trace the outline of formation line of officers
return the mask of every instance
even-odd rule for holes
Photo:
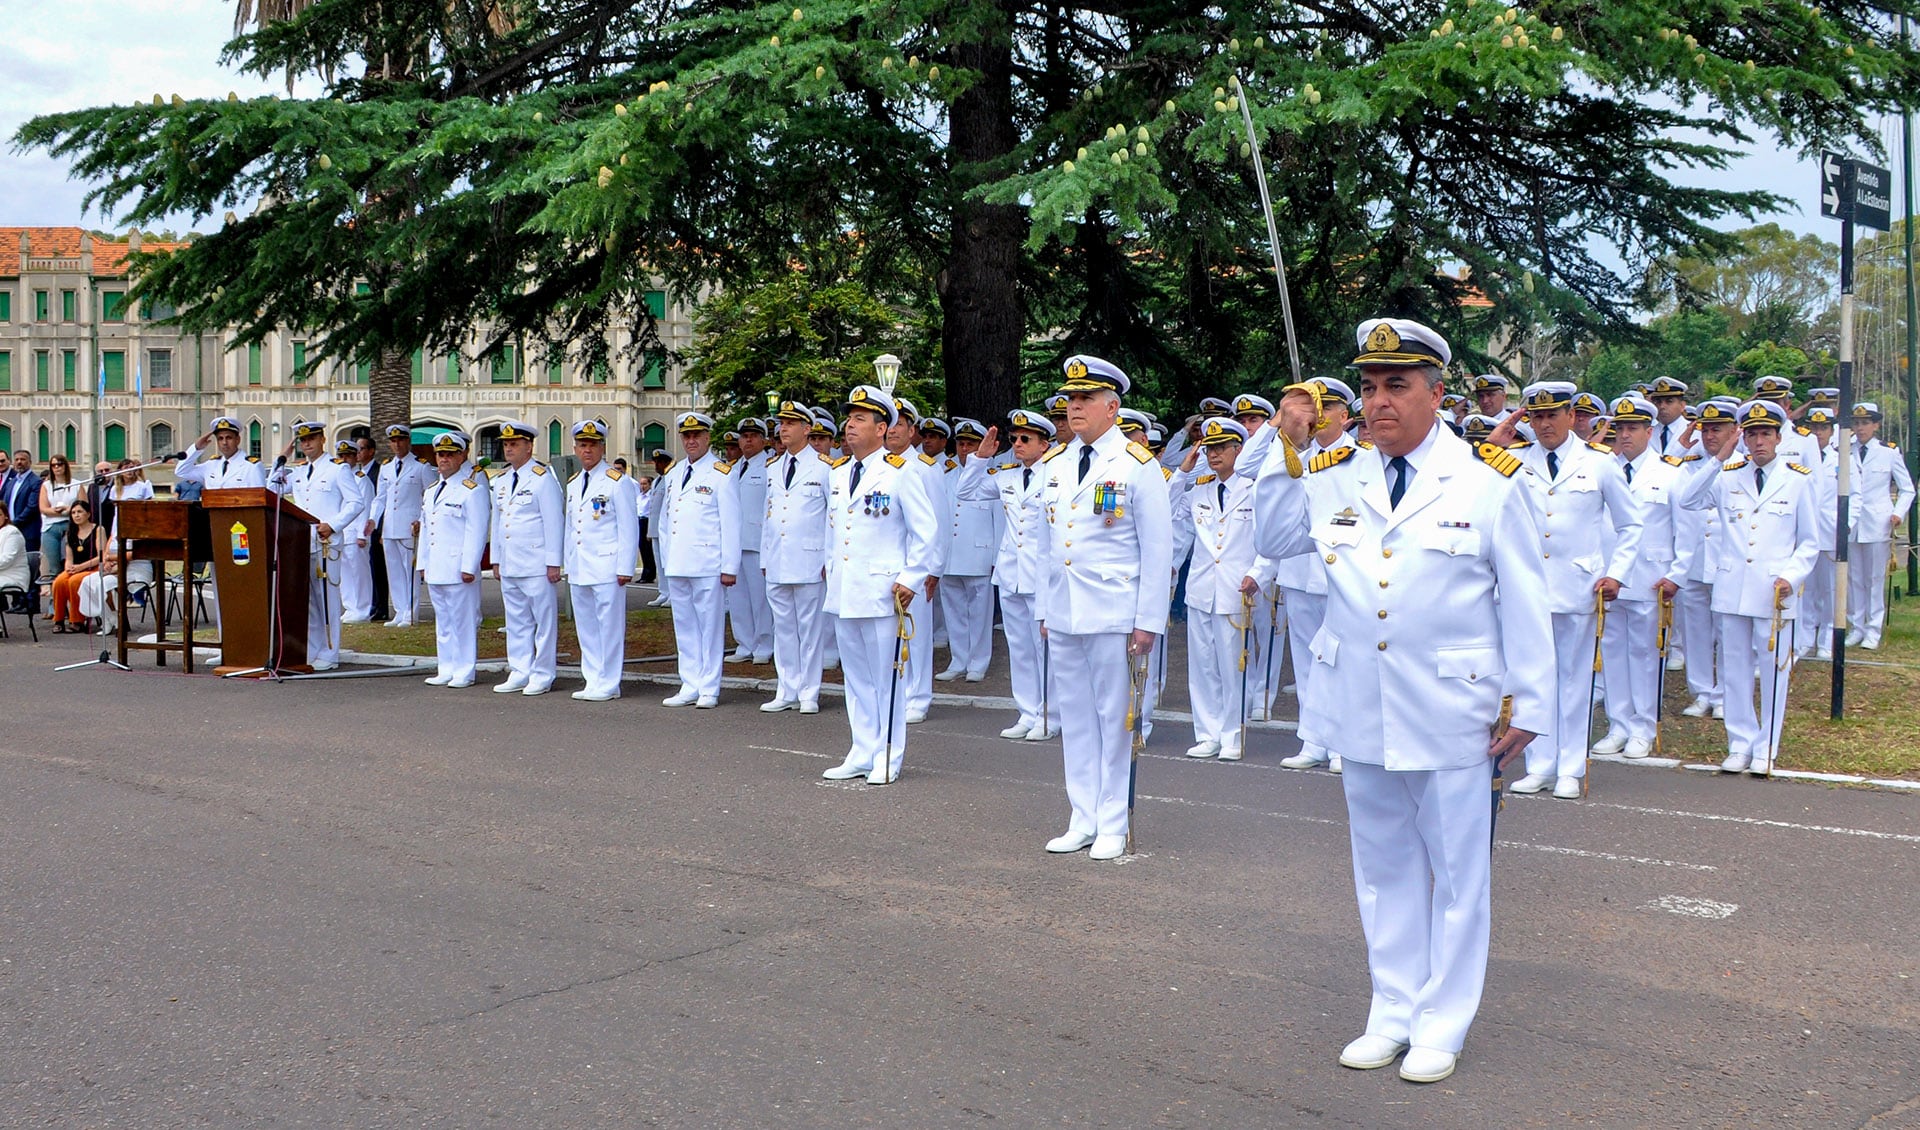
[[[394,457],[362,470],[328,453],[318,421],[294,428],[305,461],[266,478],[318,518],[310,652],[319,668],[337,663],[341,560],[355,534],[382,528],[399,624],[409,623],[416,574],[434,609],[439,687],[473,685],[482,554],[489,549],[505,600],[510,675],[494,691],[545,694],[555,681],[556,582],[569,580],[588,701],[618,698],[641,511],[653,517],[663,601],[671,606],[680,685],[664,706],[716,707],[730,617],[740,658],[772,657],[778,689],[760,710],[818,712],[823,668],[842,667],[849,748],[824,777],[886,785],[901,779],[910,726],[924,718],[935,681],[986,677],[997,592],[1017,716],[1002,738],[1062,741],[1068,819],[1045,850],[1112,860],[1130,851],[1134,743],[1144,741],[1163,674],[1170,604],[1184,568],[1194,759],[1240,760],[1248,722],[1269,716],[1280,693],[1298,697],[1300,752],[1283,763],[1341,773],[1374,991],[1364,1032],[1339,1059],[1427,1083],[1450,1075],[1481,998],[1488,945],[1490,850],[1501,764],[1525,758],[1514,792],[1583,797],[1589,752],[1644,758],[1657,746],[1663,670],[1683,665],[1695,714],[1725,717],[1728,772],[1770,772],[1794,659],[1824,652],[1836,543],[1833,389],[1793,406],[1791,380],[1760,377],[1750,399],[1688,403],[1686,382],[1666,376],[1608,403],[1559,381],[1514,388],[1498,374],[1473,378],[1472,403],[1445,390],[1449,343],[1420,323],[1383,317],[1359,325],[1351,376],[1291,384],[1279,397],[1210,398],[1173,436],[1125,404],[1129,376],[1100,357],[1072,356],[1045,411],[1013,410],[1002,428],[927,417],[888,387],[858,385],[833,410],[784,400],[770,420],[746,419],[715,448],[713,418],[689,411],[675,421],[684,456],[661,467],[644,504],[634,477],[605,462],[607,426],[590,418],[571,428],[580,470],[566,483],[533,456],[534,428],[516,420],[501,426],[504,465],[479,471],[460,432],[437,437],[432,468],[411,457],[406,427],[388,429]],[[1914,489],[1896,452],[1877,439],[1878,407],[1854,409],[1852,558],[1873,578]],[[223,417],[182,468],[216,486],[256,483],[259,465],[236,458],[239,424]],[[1878,647],[1886,608],[1869,582],[1850,622],[1854,644]],[[935,676],[931,653],[944,636],[950,664]],[[1589,726],[1603,700],[1609,729],[1596,740]],[[1295,682],[1278,685],[1286,646]]]

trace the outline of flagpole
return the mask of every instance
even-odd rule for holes
[[[1905,209],[1903,224],[1906,312],[1906,355],[1905,362],[1906,432],[1903,438],[1910,471],[1920,468],[1920,455],[1914,451],[1920,440],[1920,405],[1916,405],[1916,359],[1920,359],[1920,316],[1916,310],[1915,258],[1914,254],[1915,184],[1913,164],[1913,117],[1910,110],[1903,110],[1903,166]],[[1920,597],[1920,517],[1920,504],[1910,506],[1907,523],[1907,595]],[[1908,17],[1903,13],[1900,18],[1902,43],[1911,44]]]

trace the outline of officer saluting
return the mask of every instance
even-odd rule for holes
[[[609,701],[620,697],[627,618],[626,587],[635,575],[638,533],[638,490],[631,476],[604,462],[607,426],[596,418],[577,421],[570,429],[581,470],[568,485],[565,565],[586,686],[570,696],[579,701]]]
[[[872,784],[887,784],[897,779],[904,757],[907,694],[899,649],[930,644],[930,624],[917,624],[918,638],[905,643],[905,611],[921,595],[938,558],[933,539],[946,533],[929,496],[927,477],[913,466],[914,454],[889,452],[884,445],[890,428],[898,427],[901,417],[894,399],[877,387],[862,384],[852,391],[846,404],[845,444],[849,454],[833,464],[829,510],[832,531],[827,566],[826,609],[835,615],[851,739],[846,760],[822,774],[831,781],[863,776]]]
[[[823,614],[829,530],[828,504],[831,468],[808,441],[818,422],[806,405],[784,400],[775,419],[781,449],[771,466],[760,550],[772,623],[774,658],[778,680],[775,699],[761,705],[762,712],[775,713],[798,707],[802,713],[818,713],[826,618]]]
[[[1435,420],[1450,350],[1440,334],[1399,318],[1362,322],[1356,360],[1374,450],[1347,448],[1325,453],[1304,467],[1292,451],[1267,462],[1256,489],[1258,549],[1275,560],[1310,549],[1321,556],[1328,578],[1328,608],[1312,647],[1317,676],[1314,694],[1302,703],[1300,736],[1342,756],[1357,890],[1374,987],[1366,1034],[1346,1045],[1339,1062],[1353,1068],[1383,1068],[1407,1051],[1400,1075],[1413,1082],[1433,1082],[1450,1075],[1482,994],[1489,943],[1491,804],[1489,759],[1509,759],[1552,722],[1550,684],[1535,674],[1552,645],[1536,528],[1527,500],[1512,480],[1520,459],[1491,443],[1472,448]],[[1504,696],[1511,700],[1511,728],[1499,735]]]
[[[175,469],[176,480],[201,482],[203,489],[259,488],[266,484],[257,458],[240,454],[241,426],[238,420],[230,415],[214,418],[208,434],[202,436]],[[214,455],[207,454],[210,442],[214,448]]]
[[[1040,528],[1042,572],[1034,609],[1050,654],[1050,695],[1061,711],[1066,788],[1072,815],[1066,832],[1046,843],[1049,852],[1070,853],[1091,846],[1093,859],[1116,859],[1127,851],[1131,776],[1127,709],[1133,671],[1165,632],[1170,600],[1173,537],[1167,477],[1147,448],[1127,441],[1116,425],[1129,378],[1117,367],[1101,359],[1077,355],[1066,359],[1063,386],[1073,438],[1042,457],[1048,522]]]
[[[557,586],[564,567],[565,507],[562,489],[547,465],[531,457],[536,431],[528,422],[515,420],[500,424],[500,436],[507,467],[492,479],[491,553],[495,576],[501,585],[507,632],[509,678],[493,688],[496,693],[520,692],[531,697],[548,692],[556,670]]]
[[[480,610],[479,572],[489,533],[490,499],[482,474],[468,462],[468,438],[461,432],[446,432],[435,439],[433,449],[440,478],[427,487],[419,536],[421,544],[419,567],[434,609],[436,649],[439,661],[438,673],[425,681],[430,685],[463,688],[473,685]]]
[[[999,452],[998,429],[990,429],[977,452],[964,460],[956,493],[962,503],[998,499],[1004,513],[1003,532],[993,568],[993,582],[998,589],[1009,658],[1012,697],[1020,713],[1016,722],[999,733],[1004,739],[1045,741],[1050,731],[1050,703],[1042,683],[1045,667],[1043,647],[1034,615],[1035,595],[1042,573],[1037,532],[1046,519],[1043,493],[1046,476],[1037,466],[1056,434],[1055,425],[1043,415],[1019,408],[1009,416],[1009,434],[1014,462],[1002,464],[992,462]]]

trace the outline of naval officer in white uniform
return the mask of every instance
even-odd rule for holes
[[[726,603],[737,647],[730,660],[763,664],[771,662],[774,643],[761,550],[769,487],[768,471],[773,458],[767,451],[767,424],[756,417],[743,418],[738,428],[741,457],[731,468],[737,500],[741,559],[737,583],[727,592]]]
[[[450,431],[437,437],[432,445],[439,477],[426,488],[421,522],[419,568],[434,610],[436,650],[439,662],[437,674],[425,680],[429,685],[463,688],[473,686],[480,612],[480,572],[490,527],[490,498],[485,475],[468,460],[468,440],[464,433]]]
[[[1850,446],[1850,522],[1849,540],[1850,596],[1848,645],[1878,650],[1886,618],[1886,583],[1893,533],[1905,519],[1915,497],[1915,488],[1903,458],[1894,447],[1876,438],[1883,417],[1876,402],[1861,401],[1854,404],[1849,424],[1855,441]]]
[[[1236,473],[1248,431],[1243,423],[1216,416],[1203,422],[1197,448],[1205,453],[1209,471],[1193,479],[1186,506],[1193,549],[1186,589],[1189,682],[1195,744],[1186,751],[1188,757],[1237,761],[1243,757],[1248,693],[1258,693],[1257,649],[1265,645],[1257,611],[1265,601],[1263,590],[1273,579],[1273,565],[1257,554],[1255,544],[1254,473]],[[1254,426],[1261,427],[1270,416],[1259,416]]]
[[[1608,732],[1591,749],[1596,754],[1621,753],[1634,760],[1651,754],[1655,743],[1663,665],[1658,650],[1660,604],[1680,592],[1680,579],[1675,568],[1674,523],[1683,458],[1662,455],[1653,448],[1656,407],[1646,398],[1630,395],[1618,398],[1608,407],[1613,426],[1612,446],[1629,489],[1641,506],[1642,526],[1638,553],[1622,580],[1617,599],[1610,608],[1602,642]]]
[[[781,449],[768,468],[768,487],[759,553],[772,621],[774,658],[778,683],[774,699],[760,707],[763,712],[774,713],[797,708],[803,713],[817,713],[823,657],[825,578],[829,534],[828,500],[831,489],[831,469],[808,441],[817,422],[807,406],[786,400],[775,418]]]
[[[1134,668],[1151,654],[1167,625],[1174,539],[1166,471],[1145,446],[1128,442],[1117,425],[1129,378],[1116,365],[1078,354],[1064,363],[1072,440],[1044,456],[1044,501],[1049,521],[1040,528],[1042,573],[1034,611],[1050,650],[1050,696],[1061,712],[1064,771],[1070,814],[1067,831],[1046,843],[1049,852],[1068,853],[1091,847],[1092,859],[1116,859],[1128,851],[1132,786],[1127,710]]]
[[[493,688],[496,693],[520,692],[530,697],[546,693],[556,678],[557,586],[564,569],[565,537],[565,505],[562,487],[548,465],[531,457],[537,432],[529,422],[514,420],[501,423],[499,432],[506,465],[492,480],[491,556],[495,577],[501,586],[506,620],[509,678]]]
[[[962,502],[997,499],[1003,513],[1003,531],[993,567],[993,582],[998,591],[1009,658],[1012,697],[1019,714],[1016,722],[999,733],[1003,739],[1038,741],[1048,738],[1059,717],[1043,686],[1046,664],[1034,608],[1041,577],[1039,526],[1047,520],[1043,496],[1046,474],[1037,466],[1056,434],[1055,424],[1039,413],[1019,408],[1008,417],[1013,462],[997,463],[998,429],[990,429],[978,449],[964,461],[955,493]]]
[[[679,691],[663,700],[663,705],[708,708],[718,705],[724,655],[724,592],[735,584],[741,562],[738,499],[729,464],[717,458],[711,448],[712,418],[697,412],[684,412],[675,421],[686,457],[670,467],[661,481],[668,493],[664,507],[667,536],[664,560],[658,565],[668,587],[678,657]]]
[[[1537,531],[1527,499],[1512,481],[1519,457],[1489,443],[1471,447],[1436,420],[1450,348],[1431,328],[1400,319],[1373,319],[1359,326],[1357,366],[1373,450],[1341,448],[1302,464],[1296,453],[1266,463],[1256,491],[1258,549],[1272,559],[1313,548],[1327,568],[1327,615],[1311,646],[1318,675],[1313,696],[1302,702],[1301,735],[1342,756],[1357,896],[1372,976],[1372,1002],[1364,1033],[1341,1051],[1340,1063],[1358,1069],[1386,1067],[1405,1052],[1400,1074],[1412,1082],[1432,1082],[1450,1076],[1482,996],[1490,936],[1491,760],[1510,758],[1552,723],[1552,684],[1539,670],[1552,645]]]
[[[418,596],[416,565],[417,539],[414,532],[419,523],[425,490],[435,477],[435,470],[411,452],[411,429],[404,425],[391,425],[384,430],[392,454],[375,465],[375,496],[371,518],[378,524],[387,576],[392,617],[385,623],[385,627],[406,627],[412,624]]]
[[[309,585],[308,635],[307,658],[315,672],[336,669],[339,659],[341,604],[339,566],[339,540],[348,536],[364,512],[363,498],[352,482],[352,468],[327,454],[324,423],[302,419],[293,425],[294,437],[283,456],[298,445],[308,461],[304,465],[279,468],[268,486],[290,497],[296,505],[317,520],[309,542],[314,573]]]
[[[240,422],[233,416],[221,416],[214,419],[207,434],[202,436],[175,469],[175,480],[199,482],[203,490],[257,488],[265,486],[265,477],[257,458],[240,454],[242,432]]]
[[[845,761],[822,774],[831,781],[863,776],[872,784],[888,784],[897,779],[905,757],[907,692],[902,651],[930,644],[930,624],[908,620],[912,606],[923,607],[925,584],[936,556],[935,541],[943,531],[912,453],[888,452],[885,437],[901,418],[895,401],[875,386],[861,385],[852,391],[846,404],[845,444],[848,454],[834,464],[829,509],[832,526],[825,605],[835,614],[851,739]]]
[[[570,696],[581,701],[609,701],[620,697],[627,622],[626,587],[635,576],[638,553],[638,489],[632,477],[604,460],[608,427],[596,418],[573,423],[570,431],[581,470],[566,487],[566,536],[564,560],[586,686]]]

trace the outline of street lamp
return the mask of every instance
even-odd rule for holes
[[[779,392],[770,390],[765,394],[765,398],[769,414],[777,414],[779,410],[782,397]]]
[[[882,392],[891,396],[897,383],[901,363],[899,358],[889,353],[877,357],[873,362],[877,383]]]

